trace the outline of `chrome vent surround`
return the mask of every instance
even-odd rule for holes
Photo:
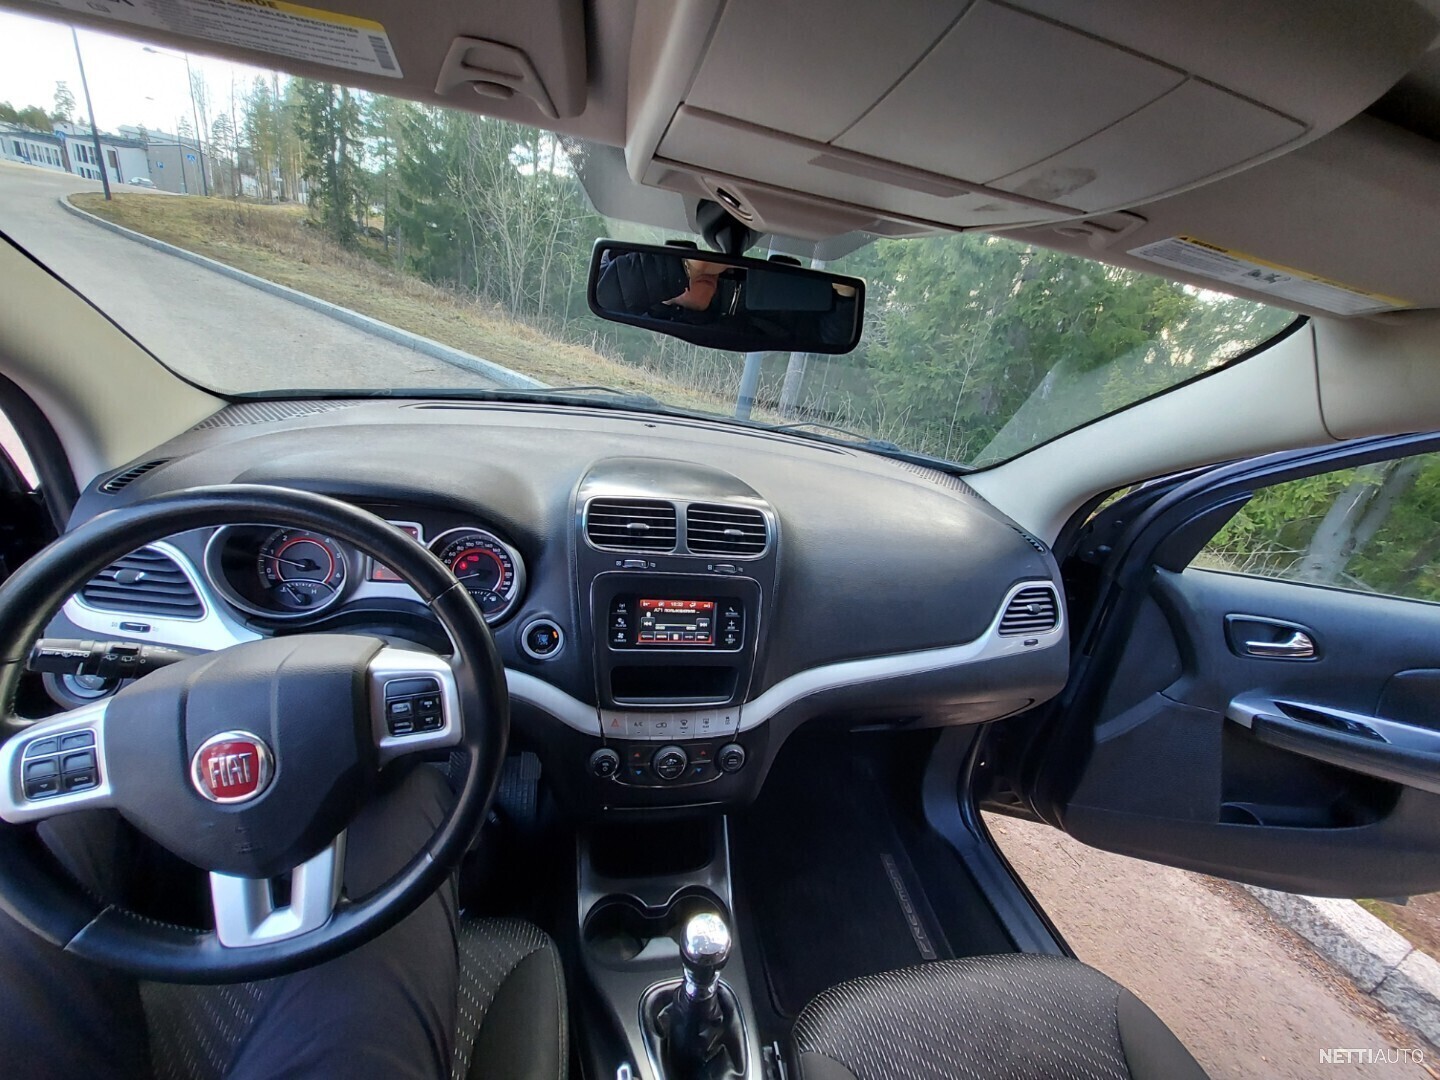
[[[111,477],[100,485],[100,491],[109,494],[116,494],[133,482],[153,470],[167,463],[170,459],[156,459],[135,465],[126,470]]]
[[[595,498],[588,504],[585,517],[586,536],[594,547],[605,550],[652,553],[674,551],[677,544],[677,512],[674,504],[665,500],[630,498]]]
[[[1059,622],[1058,596],[1053,586],[1034,586],[1021,589],[1008,604],[1001,618],[999,632],[1000,636],[1015,636],[1044,633],[1055,629]]]
[[[765,515],[753,507],[730,504],[692,503],[686,509],[686,536],[688,549],[696,554],[742,557],[751,557],[763,554],[768,547],[769,529]]]
[[[84,604],[94,609],[127,614],[184,619],[200,619],[205,613],[204,604],[190,579],[170,556],[152,547],[145,547],[129,554],[104,569],[81,589],[80,598]]]

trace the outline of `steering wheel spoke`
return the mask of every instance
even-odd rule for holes
[[[114,806],[114,793],[105,756],[105,723],[108,699],[87,704],[24,728],[0,746],[0,819],[12,823],[32,822],[77,810]]]
[[[375,654],[368,666],[372,729],[381,765],[407,754],[459,745],[463,737],[463,719],[456,679],[450,663],[440,656],[419,650],[387,647]]]
[[[278,879],[243,877],[211,872],[209,878],[217,936],[221,945],[230,948],[254,947],[294,938],[318,929],[330,920],[340,896],[344,871],[346,835],[343,831],[321,851],[289,872],[289,903],[277,903]]]

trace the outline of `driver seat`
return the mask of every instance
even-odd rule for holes
[[[568,1028],[564,974],[554,942],[534,924],[511,918],[477,918],[461,914],[458,926],[459,972],[457,1027],[451,1059],[450,1080],[505,1077],[509,1080],[565,1080],[569,1066]],[[154,1074],[159,1080],[193,1080],[220,1076],[267,1001],[267,981],[225,986],[184,986],[156,983],[141,984]]]

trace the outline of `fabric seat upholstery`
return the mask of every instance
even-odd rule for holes
[[[511,1080],[565,1080],[569,1066],[568,1027],[563,969],[554,942],[535,925],[516,919],[462,919],[459,927],[460,1021],[452,1062],[451,1080],[493,1080],[502,1076]]]
[[[459,996],[456,1033],[450,1069],[451,1080],[563,1080],[568,1075],[569,1057],[565,983],[557,948],[545,933],[528,922],[511,918],[479,919],[462,916],[458,924]],[[142,994],[150,1035],[152,1063],[156,1080],[204,1080],[221,1077],[278,984],[274,980],[222,986],[188,986],[142,983]]]
[[[855,979],[818,995],[799,1015],[792,1035],[800,1080],[1052,1080],[1072,1077],[1092,1080],[1204,1080],[1204,1071],[1164,1023],[1124,987],[1076,959],[1017,954],[942,961]]]

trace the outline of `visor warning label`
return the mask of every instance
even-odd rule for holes
[[[1290,301],[1344,316],[1352,316],[1410,307],[1410,301],[1358,289],[1307,272],[1273,263],[1187,236],[1181,235],[1132,249],[1128,253],[1153,262],[1231,285],[1269,294],[1279,301]]]
[[[249,48],[282,56],[371,75],[399,78],[403,76],[384,27],[378,22],[276,0],[40,0],[51,8],[103,16],[123,23],[167,31],[228,46]]]

